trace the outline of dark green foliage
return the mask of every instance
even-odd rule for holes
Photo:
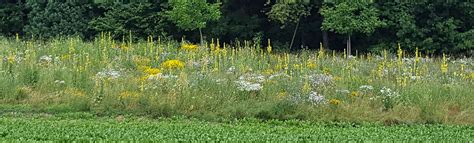
[[[46,38],[60,36],[79,35],[77,36],[85,37],[84,33],[87,31],[88,23],[90,19],[88,12],[90,4],[82,2],[70,2],[72,1],[64,2],[53,1],[49,2],[33,1],[28,1],[27,4],[32,11],[28,14],[28,24],[24,30],[27,35],[38,36],[42,38]]]
[[[381,11],[381,17],[387,22],[387,26],[374,36],[379,39],[371,38],[379,43],[385,43],[389,45],[385,48],[389,48],[395,50],[397,41],[401,44],[404,50],[414,51],[417,46],[422,51],[432,53],[439,53],[443,52],[469,54],[468,52],[474,50],[472,36],[472,32],[474,17],[474,3],[453,1],[452,2],[430,1],[420,1],[418,2],[378,2],[377,6]]]
[[[165,22],[165,19],[160,12],[161,10],[160,4],[142,3],[131,3],[127,4],[117,3],[109,4],[99,5],[100,8],[104,9],[105,13],[101,16],[93,20],[89,23],[92,29],[98,32],[111,32],[113,38],[118,39],[122,39],[122,37],[128,37],[130,31],[136,39],[138,37],[143,38],[152,35],[157,36],[166,35],[164,30],[167,25],[170,25]]]
[[[224,2],[222,5],[222,17],[216,22],[210,23],[209,30],[213,38],[219,38],[224,41],[229,41],[237,39],[244,40],[248,40],[253,38],[258,32],[263,31],[262,26],[266,20],[264,14],[259,12],[259,9],[265,3],[260,0],[247,0],[245,1],[240,1]]]
[[[4,35],[11,36],[15,35],[17,33],[23,33],[23,27],[25,26],[26,22],[26,12],[25,4],[21,2],[13,3],[2,3],[0,0],[0,35]]]

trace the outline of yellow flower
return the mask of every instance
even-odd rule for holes
[[[133,60],[135,63],[136,64],[142,66],[146,65],[150,65],[151,61],[151,59],[144,57],[134,57]]]
[[[185,63],[179,60],[169,60],[165,61],[165,62],[161,64],[162,68],[167,69],[183,69],[185,67]]]
[[[150,66],[138,66],[137,70],[138,69],[140,71],[145,71],[151,68]]]
[[[85,97],[86,95],[84,92],[78,89],[72,88],[68,88],[66,89],[65,89],[64,93],[67,95],[71,95],[75,97]]]
[[[312,88],[311,89],[311,85],[307,82],[305,82],[305,85],[304,83],[302,90],[303,88],[303,92],[308,93],[310,92]]]
[[[160,69],[156,68],[150,68],[146,69],[143,71],[149,75],[156,75],[160,73],[162,71]]]
[[[351,94],[352,97],[356,97],[359,96],[359,92],[355,91],[352,91]]]
[[[148,80],[151,76],[150,75],[147,75],[143,76],[139,78],[139,82],[144,82]]]
[[[61,56],[61,60],[64,60],[62,61],[67,60],[71,58],[71,55],[70,54],[66,54]]]
[[[266,69],[264,72],[264,74],[269,75],[273,74],[275,72],[271,69]]]
[[[126,45],[122,45],[120,46],[119,47],[119,48],[125,51],[128,51],[129,47]]]
[[[301,69],[303,65],[301,64],[295,64],[292,66],[296,69]]]
[[[446,56],[443,52],[443,57],[441,67],[441,71],[444,75],[445,74],[448,72],[448,64],[447,63]]]
[[[306,64],[307,68],[311,69],[315,69],[317,66],[314,62],[308,61],[307,66]]]
[[[289,94],[286,92],[279,92],[277,95],[278,98],[281,99],[287,96]]]
[[[324,74],[325,74],[329,75],[331,72],[329,68],[324,67],[323,70]]]
[[[333,99],[329,100],[329,103],[332,105],[338,105],[342,103],[342,101],[337,99]]]
[[[129,99],[138,97],[140,95],[138,94],[139,93],[126,91],[121,93],[120,94],[118,97],[120,99]]]
[[[7,59],[8,63],[13,64],[15,59],[15,56],[13,55],[11,55],[7,57]]]
[[[198,45],[192,44],[182,44],[181,47],[181,49],[189,51],[193,51],[198,49]]]
[[[471,73],[469,77],[472,79],[474,79],[474,72],[472,73]]]

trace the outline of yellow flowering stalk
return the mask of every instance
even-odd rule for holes
[[[398,60],[398,65],[400,69],[403,64],[403,59],[402,61],[403,55],[403,50],[401,48],[400,43],[398,43],[398,48],[397,52]]]
[[[267,52],[270,53],[272,52],[272,48],[270,39],[268,39],[268,41]]]
[[[464,69],[465,65],[463,64],[461,64],[460,67],[460,75],[461,77],[465,77],[465,73]]]
[[[165,69],[183,69],[185,67],[185,63],[179,60],[169,60],[165,61],[165,62],[161,64],[161,67]]]
[[[448,66],[446,56],[443,52],[443,55],[441,67],[441,71],[444,75],[445,74],[448,72]]]
[[[308,93],[312,90],[311,86],[308,81],[306,81],[303,86],[302,89],[304,93]]]
[[[16,42],[19,42],[20,40],[19,33],[16,33]]]
[[[332,54],[332,61],[334,62],[336,57],[336,53],[333,49]]]
[[[318,59],[324,58],[325,53],[324,48],[321,42],[320,44],[320,48],[318,52]]]

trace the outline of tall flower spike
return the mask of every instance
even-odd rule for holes
[[[272,48],[270,39],[268,39],[268,41],[267,52],[270,53],[272,52]]]
[[[323,58],[324,58],[325,53],[324,48],[321,42],[320,44],[320,48],[318,52],[318,59]]]
[[[400,43],[398,43],[398,47],[397,54],[398,58],[399,68],[403,63],[403,59],[402,61],[403,55],[403,50],[401,48]]]
[[[20,38],[19,37],[19,33],[16,33],[16,42],[19,42]]]
[[[445,74],[448,72],[448,66],[446,56],[444,52],[443,55],[441,67],[441,71],[444,75]]]

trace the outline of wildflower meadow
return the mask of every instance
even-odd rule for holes
[[[0,67],[0,102],[5,110],[20,110],[55,113],[68,112],[86,112],[101,115],[144,115],[154,117],[165,117],[182,116],[214,121],[232,119],[254,118],[264,120],[301,120],[331,122],[335,121],[352,122],[372,122],[386,124],[438,123],[447,124],[472,124],[474,117],[474,63],[472,58],[457,58],[446,55],[434,56],[418,52],[412,53],[406,52],[400,47],[393,53],[386,50],[380,53],[372,53],[353,55],[327,50],[322,46],[317,50],[303,50],[295,52],[280,52],[273,49],[270,38],[265,45],[251,40],[228,45],[215,39],[205,44],[196,45],[185,40],[178,41],[149,38],[145,41],[117,41],[112,39],[110,34],[103,33],[93,41],[85,42],[76,38],[61,38],[48,41],[24,40],[20,37],[0,40],[0,50],[2,61]]]

